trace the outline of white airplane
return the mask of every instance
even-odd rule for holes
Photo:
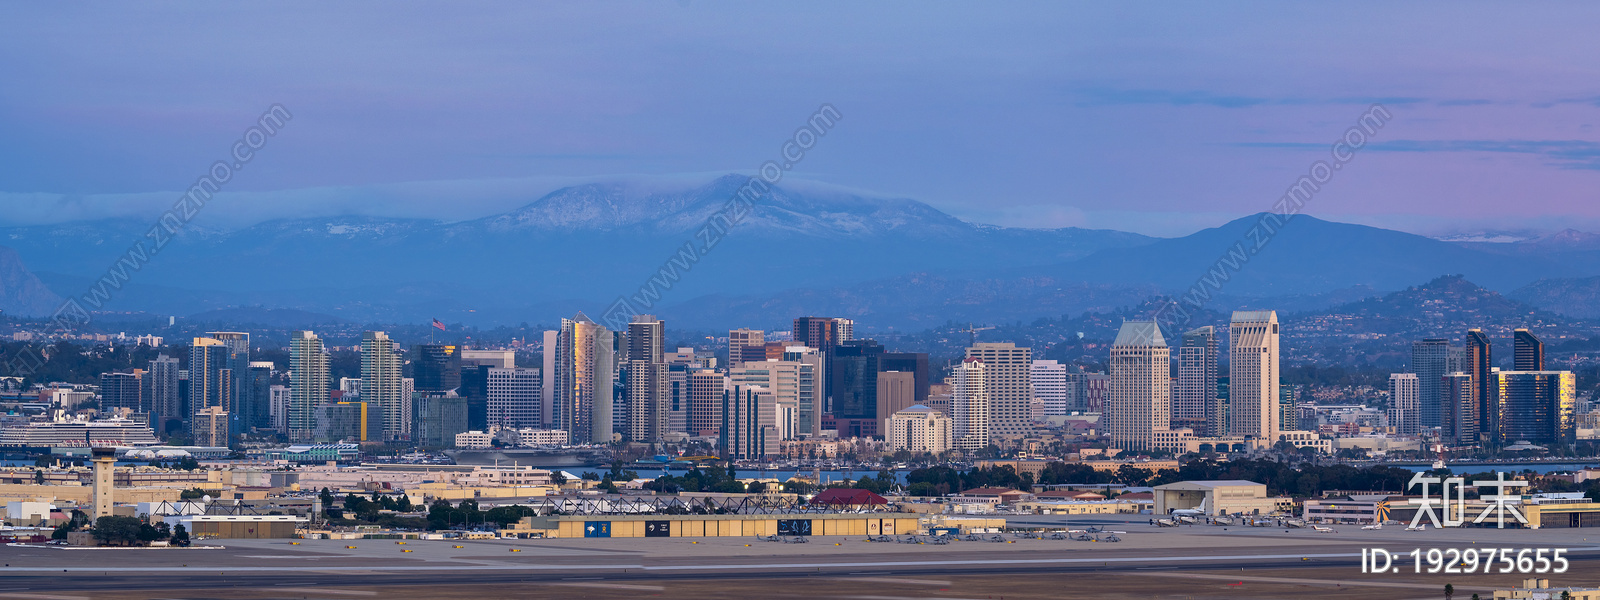
[[[1172,510],[1169,514],[1176,516],[1186,516],[1191,517],[1206,516],[1208,513],[1208,499],[1203,499],[1200,505],[1194,509],[1182,509]]]
[[[1157,526],[1162,527],[1176,527],[1179,525],[1176,521],[1169,519],[1160,519],[1156,521]]]
[[[1196,517],[1184,515],[1179,515],[1181,516],[1177,516],[1176,521],[1183,524],[1195,524],[1197,521]]]
[[[1426,531],[1428,524],[1426,523],[1422,523],[1415,525],[1406,527],[1405,531]]]
[[[1382,530],[1382,524],[1374,524],[1370,525],[1361,527],[1362,530]]]
[[[1285,521],[1285,526],[1293,528],[1302,528],[1306,526],[1306,524],[1303,520],[1299,519],[1292,519],[1292,518]]]
[[[1337,533],[1333,528],[1314,525],[1312,525],[1313,530],[1319,533]]]
[[[1217,525],[1230,526],[1234,524],[1234,521],[1232,517],[1224,516],[1220,516],[1213,519],[1213,523]]]

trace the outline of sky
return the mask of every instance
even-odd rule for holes
[[[1267,209],[1375,104],[1393,115],[1305,207],[1319,217],[1431,234],[1600,227],[1600,5],[1568,3],[1143,3],[1139,4],[892,2],[739,3],[681,0],[621,3],[0,3],[0,225],[36,224],[88,218],[153,216],[202,175],[274,104],[294,115],[233,177],[199,224],[228,228],[275,218],[353,214],[463,220],[514,209],[564,185],[619,176],[685,179],[759,168],[821,105],[833,105],[843,117],[794,167],[791,177],[923,201],[969,221],[1024,227],[1096,227],[1174,237]]]

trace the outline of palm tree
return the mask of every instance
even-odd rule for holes
[[[1452,584],[1445,584],[1444,591],[1446,600],[1453,600],[1454,589]]]

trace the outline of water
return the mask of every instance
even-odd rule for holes
[[[1529,470],[1542,474],[1555,472],[1574,471],[1586,468],[1600,468],[1600,462],[1574,463],[1539,463],[1522,463],[1446,464],[1453,473],[1474,473],[1500,471],[1508,474],[1524,472]],[[1406,465],[1385,465],[1417,472],[1432,470],[1431,464],[1408,464]]]

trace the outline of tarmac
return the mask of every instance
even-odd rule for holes
[[[920,597],[1138,597],[1247,598],[1311,593],[1311,597],[1388,598],[1440,597],[1444,583],[1454,583],[1461,599],[1517,584],[1527,577],[1549,577],[1555,584],[1600,586],[1600,529],[1531,530],[1480,528],[1409,530],[1391,526],[1377,531],[1337,525],[1331,533],[1297,529],[1197,525],[1165,528],[1125,515],[1057,517],[1008,516],[1011,526],[1079,530],[1095,526],[1115,533],[1121,542],[1033,539],[1004,534],[1001,541],[955,541],[946,545],[870,542],[859,536],[814,536],[801,545],[742,538],[641,538],[459,541],[400,540],[208,540],[221,548],[90,549],[12,545],[0,548],[0,598],[347,598],[380,594],[386,597],[611,597],[630,595],[695,598],[764,596],[881,598]],[[1362,573],[1360,559],[1365,548],[1383,548],[1398,555],[1416,548],[1565,548],[1572,565],[1567,574],[1413,574],[1409,555],[1395,559],[1402,572]]]

